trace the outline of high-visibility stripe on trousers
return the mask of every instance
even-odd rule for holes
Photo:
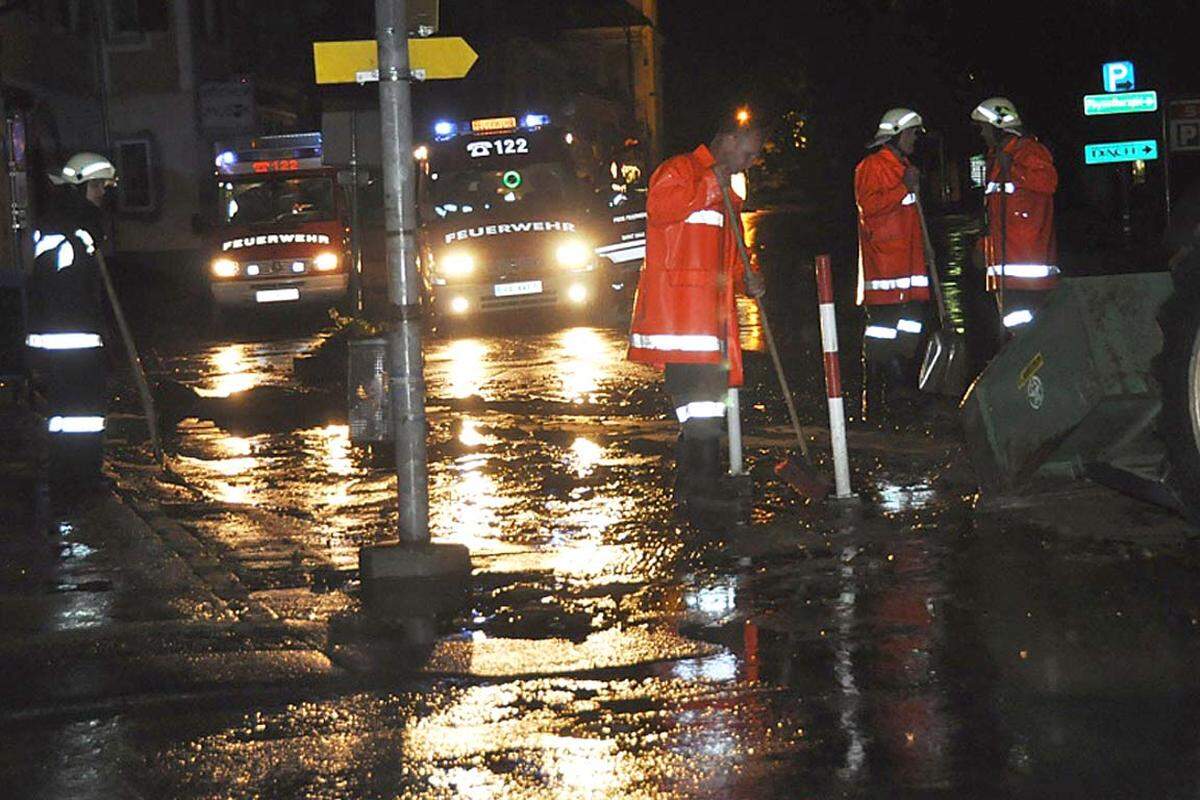
[[[1012,328],[1028,324],[1033,321],[1033,314],[1031,310],[1027,309],[1018,309],[1005,314],[1003,318],[1003,324],[1005,328]]]
[[[987,277],[995,279],[1002,277],[1013,279],[1043,279],[1057,276],[1061,273],[1058,267],[1044,264],[1008,264],[1004,265],[992,265],[987,267]]]
[[[99,433],[104,431],[106,426],[106,420],[105,416],[89,415],[56,415],[50,417],[48,421],[48,432],[53,433],[67,434],[86,433]]]
[[[29,348],[47,350],[70,350],[99,348],[104,345],[99,334],[83,332],[58,332],[56,333],[32,333],[27,335],[26,344]]]
[[[725,418],[727,407],[724,402],[708,401],[696,401],[687,403],[676,408],[675,411],[679,422],[684,423],[690,419]]]

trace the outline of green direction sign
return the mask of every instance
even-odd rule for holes
[[[1085,95],[1083,99],[1084,112],[1087,116],[1152,112],[1157,111],[1158,107],[1157,91],[1151,91],[1114,93],[1108,94]]]
[[[1085,164],[1101,164],[1153,160],[1158,159],[1158,147],[1156,139],[1148,140],[1134,140],[1121,142],[1086,144],[1084,148]]]

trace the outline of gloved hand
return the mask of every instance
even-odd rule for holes
[[[766,287],[765,280],[760,273],[750,270],[746,277],[746,295],[752,298],[758,299],[764,296],[766,292]]]

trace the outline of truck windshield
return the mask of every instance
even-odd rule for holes
[[[484,213],[511,205],[536,206],[560,204],[569,198],[569,188],[573,175],[565,165],[556,162],[524,163],[512,169],[496,169],[466,170],[441,173],[433,170],[428,177],[429,199],[435,213],[441,218]]]
[[[326,177],[274,178],[250,181],[228,182],[221,184],[221,207],[225,223],[229,225],[251,225],[280,222],[331,220],[335,218],[334,211],[332,179]]]

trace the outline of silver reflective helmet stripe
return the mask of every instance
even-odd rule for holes
[[[897,330],[904,333],[917,334],[923,332],[923,325],[920,321],[904,319],[900,319],[897,324]]]
[[[877,325],[870,325],[865,328],[864,335],[869,338],[883,339],[892,340],[898,338],[898,333],[896,329],[886,327]]]
[[[915,193],[910,193],[905,195],[901,202],[901,205],[912,205],[916,203],[917,197]]]
[[[1026,309],[1020,309],[1006,314],[1003,319],[1004,326],[1009,328],[1030,323],[1033,319],[1033,315],[1031,311]]]
[[[724,402],[708,401],[698,401],[688,403],[675,409],[678,419],[681,423],[693,418],[723,418],[726,414],[727,408]]]
[[[688,224],[698,224],[719,227],[723,227],[724,223],[724,213],[715,210],[707,209],[693,212],[683,221]]]
[[[74,332],[65,332],[63,333],[55,333],[29,334],[26,338],[26,345],[31,348],[49,350],[66,350],[99,348],[104,346],[100,335],[94,333]]]
[[[903,290],[913,288],[924,288],[929,286],[929,278],[925,275],[917,275],[905,278],[872,280],[866,282],[866,289],[873,291],[886,291]]]
[[[101,416],[51,416],[48,422],[48,432],[53,433],[97,433],[105,430],[105,417]]]
[[[1037,279],[1046,278],[1058,275],[1060,271],[1058,267],[1044,264],[1008,264],[1006,265],[995,265],[987,267],[987,276],[992,277],[1000,277],[1003,272],[1003,277],[1022,279]]]
[[[695,334],[689,335],[661,334],[631,334],[630,343],[633,348],[664,351],[693,352],[718,352],[720,348],[720,340],[715,336]]]
[[[95,162],[84,167],[80,170],[80,174],[85,177],[97,172],[112,169],[112,165],[107,162]]]
[[[1005,122],[1014,119],[1014,115],[1007,113],[998,113],[989,108],[984,105],[979,105],[976,109],[977,112],[986,118],[989,122]]]

